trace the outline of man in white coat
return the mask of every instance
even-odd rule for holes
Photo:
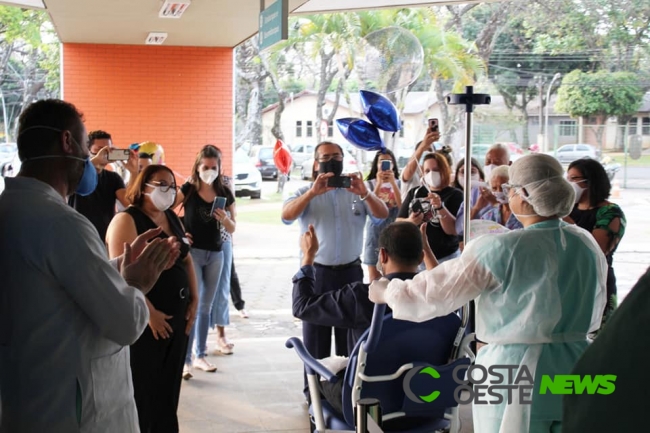
[[[138,424],[131,377],[128,345],[136,341],[148,323],[149,316],[144,294],[149,291],[160,274],[179,255],[179,243],[175,240],[152,239],[160,233],[160,229],[147,232],[126,248],[124,255],[112,263],[108,261],[106,250],[94,226],[84,217],[66,204],[66,197],[73,193],[90,194],[96,185],[96,171],[90,162],[85,129],[81,115],[73,105],[59,100],[45,100],[32,103],[20,116],[17,144],[22,166],[17,178],[6,178],[6,188],[0,197],[0,340],[0,432],[138,432]]]

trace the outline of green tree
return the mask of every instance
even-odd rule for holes
[[[17,118],[25,106],[37,99],[58,96],[60,83],[59,74],[59,44],[47,14],[43,11],[25,9],[9,6],[0,6],[0,100],[6,134],[5,140],[11,140]]]
[[[628,118],[637,112],[641,104],[645,92],[636,74],[629,72],[611,72],[602,70],[594,73],[590,72],[586,73],[577,70],[568,74],[563,80],[558,93],[558,99],[555,107],[556,111],[568,113],[573,117],[580,117],[590,119],[597,125],[594,129],[599,144],[602,149],[602,138],[604,130],[603,126],[608,117]]]

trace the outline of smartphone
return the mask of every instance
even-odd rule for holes
[[[328,178],[327,186],[329,187],[340,188],[350,188],[351,186],[351,178],[348,176],[334,176],[336,177],[332,177]]]
[[[108,161],[125,161],[129,159],[130,153],[129,149],[114,149],[114,148],[109,150],[107,157]]]
[[[439,129],[438,120],[437,118],[430,118],[432,119],[428,119],[429,128],[431,132],[438,132]]]
[[[213,215],[216,209],[225,209],[226,203],[226,198],[224,197],[216,197],[214,200],[210,214],[211,215]]]
[[[391,169],[392,164],[391,161],[387,160],[382,160],[381,163],[381,171],[390,171]]]

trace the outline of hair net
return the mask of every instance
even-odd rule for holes
[[[532,206],[536,214],[544,217],[557,216],[561,218],[569,214],[573,207],[575,200],[575,192],[564,176],[564,171],[560,163],[550,155],[540,154],[531,154],[523,157],[514,162],[510,168],[510,185],[525,187],[526,193],[522,192],[525,198]]]

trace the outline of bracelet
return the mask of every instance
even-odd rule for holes
[[[372,191],[368,190],[367,194],[363,197],[359,196],[360,197],[360,201],[364,201],[371,195]]]

